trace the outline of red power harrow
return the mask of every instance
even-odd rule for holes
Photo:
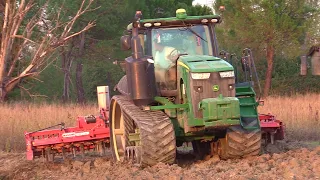
[[[45,157],[48,161],[52,161],[56,153],[57,154],[62,154],[62,157],[65,158],[67,153],[72,153],[75,157],[77,152],[79,152],[83,155],[85,151],[95,150],[104,155],[106,148],[109,144],[109,140],[110,134],[108,124],[108,111],[101,109],[99,116],[79,116],[77,119],[77,127],[73,127],[65,128],[63,123],[43,129],[38,131],[25,133],[27,152],[27,159],[32,160],[36,157]],[[50,129],[57,126],[61,127],[58,129]]]
[[[79,116],[77,119],[77,127],[70,127],[66,128],[63,123],[58,124],[47,128],[32,132],[25,132],[26,145],[27,153],[27,159],[32,160],[36,157],[44,157],[49,161],[53,161],[55,155],[60,153],[64,159],[67,153],[72,153],[74,158],[79,151],[83,157],[85,151],[89,151],[94,150],[98,152],[102,155],[104,154],[107,147],[109,146],[110,138],[109,120],[108,113],[108,106],[110,99],[109,94],[109,90],[108,86],[98,86],[97,89],[98,102],[100,111],[100,115],[96,116],[92,115],[88,116]],[[60,128],[52,129],[60,125]]]
[[[284,125],[281,121],[276,119],[275,116],[274,116],[270,114],[259,114],[260,123],[262,134],[262,138],[265,139],[266,144],[270,143],[273,144],[275,140],[283,140],[285,136],[284,133],[285,126]]]

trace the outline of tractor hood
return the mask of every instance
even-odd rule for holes
[[[212,72],[229,71],[233,71],[234,69],[232,65],[231,65],[227,62],[217,57],[205,55],[183,55],[182,57],[181,55],[178,61],[178,65],[180,65],[188,69],[189,71],[194,72]]]

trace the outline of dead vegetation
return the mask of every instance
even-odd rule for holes
[[[270,97],[265,100],[265,105],[259,108],[259,113],[270,113],[276,116],[276,118],[284,122],[286,126],[286,133],[287,139],[296,140],[310,141],[315,140],[320,140],[320,111],[320,94],[309,94],[305,95],[297,95],[289,97],[283,97],[279,96],[275,97]]]
[[[24,131],[30,132],[63,122],[65,122],[67,126],[75,126],[77,116],[94,114],[98,114],[98,109],[97,105],[90,104],[90,105],[81,106],[74,104],[65,105],[59,104],[38,104],[17,103],[13,104],[4,104],[0,105],[0,150],[8,152],[11,151],[25,151]],[[259,113],[270,113],[275,115],[286,124],[286,138],[292,140],[301,140],[303,141],[320,140],[320,119],[319,115],[320,107],[320,95],[313,94],[309,94],[304,96],[299,95],[292,97],[271,97],[266,100],[264,106],[259,108]]]
[[[82,106],[75,104],[64,105],[60,104],[38,104],[18,103],[13,104],[4,104],[0,105],[0,120],[1,124],[0,129],[0,151],[2,150],[7,152],[10,151],[24,151],[25,147],[24,132],[26,131],[30,132],[51,126],[62,122],[66,122],[66,126],[75,126],[77,116],[97,114],[99,113],[97,106],[91,104]]]

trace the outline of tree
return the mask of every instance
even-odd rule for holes
[[[82,73],[84,62],[82,61],[92,61],[92,56],[98,56],[92,52],[96,47],[97,41],[102,41],[106,39],[111,39],[115,38],[119,39],[119,29],[128,22],[123,18],[127,16],[125,8],[124,0],[119,0],[115,1],[111,0],[95,0],[91,5],[93,8],[100,7],[94,11],[87,12],[85,16],[80,17],[78,22],[74,24],[74,29],[78,30],[81,29],[92,19],[96,20],[96,25],[90,32],[82,33],[79,37],[75,37],[69,41],[68,45],[62,48],[61,57],[61,69],[64,74],[64,82],[62,98],[63,102],[67,102],[71,100],[70,93],[72,90],[71,86],[73,77],[71,77],[73,69],[75,72],[75,80],[76,88],[77,99],[78,103],[83,103],[85,102],[82,78]],[[49,4],[52,7],[64,5],[64,12],[62,16],[67,17],[74,13],[79,7],[79,2],[82,0],[57,0]],[[90,65],[90,63],[86,63],[86,65]],[[89,57],[87,60],[85,56]]]
[[[272,73],[274,66],[274,60],[276,55],[280,56],[293,57],[298,55],[302,52],[300,48],[304,41],[305,36],[310,24],[309,22],[316,16],[317,9],[307,0],[253,0],[255,1],[247,0],[217,0],[215,4],[215,10],[221,5],[225,5],[226,9],[222,16],[225,22],[222,25],[223,41],[224,45],[229,47],[234,46],[240,47],[244,44],[258,52],[264,52],[263,56],[267,59],[267,69],[265,75],[265,80],[263,96],[268,96],[271,85]]]
[[[6,4],[0,10],[3,9],[3,19],[1,33],[0,62],[0,101],[4,101],[7,94],[18,86],[22,88],[24,87],[18,84],[26,78],[35,78],[49,65],[55,60],[59,52],[58,49],[73,38],[93,27],[96,24],[92,21],[88,22],[85,27],[75,32],[73,28],[76,22],[81,16],[87,12],[94,10],[90,8],[90,7],[94,0],[82,0],[80,7],[73,16],[67,18],[61,17],[62,7],[48,8],[49,1],[40,2],[36,2],[33,0],[2,0],[0,4]]]

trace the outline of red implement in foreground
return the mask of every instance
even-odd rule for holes
[[[45,157],[48,161],[52,161],[55,154],[61,153],[64,159],[67,152],[71,152],[75,157],[77,151],[84,154],[84,151],[91,150],[95,149],[101,153],[103,153],[109,144],[109,140],[110,134],[108,124],[108,111],[102,109],[99,116],[79,116],[77,119],[77,127],[64,128],[64,122],[55,126],[60,126],[60,129],[48,129],[54,127],[54,126],[41,130],[34,132],[27,132],[25,133],[27,152],[27,159],[32,160],[36,157]]]
[[[274,116],[270,114],[259,114],[260,125],[262,133],[262,138],[266,140],[266,143],[269,143],[274,144],[274,141],[277,140],[283,140],[284,138],[284,124],[280,120],[276,120],[275,116]]]

